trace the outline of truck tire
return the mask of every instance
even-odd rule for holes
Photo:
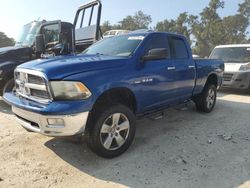
[[[129,147],[132,143],[135,133],[136,129],[135,122],[135,116],[131,110],[127,107],[123,105],[118,104],[112,105],[104,109],[94,112],[88,123],[90,123],[88,126],[89,128],[86,134],[86,138],[87,144],[90,149],[98,155],[105,158],[113,158],[118,156],[125,152]]]
[[[206,84],[204,89],[202,93],[196,97],[195,97],[194,101],[196,105],[197,110],[202,112],[209,113],[212,111],[216,103],[217,91],[215,85],[211,84],[207,83],[209,84]]]
[[[7,92],[11,92],[13,90],[14,86],[14,79],[11,79],[7,81],[3,89],[3,94],[2,95]]]

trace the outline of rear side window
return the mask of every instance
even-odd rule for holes
[[[175,37],[171,37],[170,40],[171,56],[172,58],[177,59],[188,59],[189,57],[186,45],[183,39]]]

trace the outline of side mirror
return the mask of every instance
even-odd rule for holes
[[[44,36],[41,34],[40,34],[36,36],[35,43],[35,50],[37,53],[41,53],[45,52],[45,43]]]
[[[168,52],[166,48],[157,48],[149,50],[148,54],[142,57],[142,59],[143,61],[156,60],[166,59],[168,56]]]

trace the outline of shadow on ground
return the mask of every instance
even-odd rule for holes
[[[8,114],[12,114],[11,107],[11,106],[4,102],[4,101],[0,96],[0,112]]]
[[[235,126],[229,129],[228,126],[236,122],[230,120],[226,122],[228,118],[228,112],[231,112],[230,105],[245,109],[250,109],[248,104],[218,100],[218,103],[213,113],[205,114],[195,112],[194,104],[190,103],[186,106],[167,110],[163,119],[155,121],[147,119],[138,121],[137,126],[137,132],[134,143],[126,153],[119,157],[112,159],[104,159],[97,156],[90,151],[84,142],[80,144],[71,140],[65,139],[53,139],[44,144],[66,162],[83,172],[102,180],[116,182],[131,187],[163,187],[167,185],[177,187],[208,187],[223,187],[236,186],[243,182],[249,175],[241,172],[245,164],[239,165],[239,169],[234,167],[229,170],[224,167],[238,157],[246,157],[242,152],[235,142],[228,141],[227,143],[218,135],[230,133],[231,134],[235,132],[234,139],[237,138],[237,131],[241,130],[245,134],[247,129]],[[241,178],[229,180],[223,179],[227,177],[217,175],[217,173],[224,173],[231,177],[238,177],[234,174],[241,174]],[[231,114],[232,119],[239,116]],[[226,157],[220,154],[226,152]],[[211,161],[206,164],[203,161]],[[238,137],[243,137],[247,135],[241,135]],[[207,170],[205,174],[204,170]]]
[[[230,95],[231,94],[245,96],[250,96],[250,92],[245,90],[236,89],[226,88],[221,88],[219,91],[219,95],[222,96]]]

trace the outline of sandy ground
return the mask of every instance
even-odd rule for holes
[[[146,119],[138,121],[137,132],[134,143],[126,153],[119,157],[111,160],[101,158],[92,153],[84,143],[80,144],[71,139],[58,139],[46,137],[38,134],[27,132],[16,123],[9,107],[0,99],[0,187],[21,187],[25,188],[32,187],[100,187],[169,187],[177,188],[185,187],[196,188],[217,187],[222,188],[239,187],[249,187],[250,173],[250,95],[245,95],[238,93],[231,94],[225,91],[219,95],[215,110],[210,114],[204,114],[196,112],[194,104],[189,103],[186,108],[182,106],[167,110],[163,119],[157,120]]]

